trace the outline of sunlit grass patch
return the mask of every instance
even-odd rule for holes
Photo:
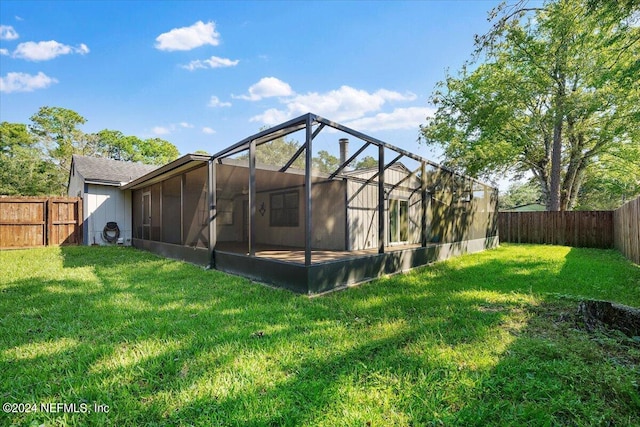
[[[62,338],[58,340],[39,342],[26,343],[22,345],[10,348],[3,351],[2,355],[5,360],[15,359],[16,360],[27,360],[42,357],[54,356],[59,353],[71,350],[78,345],[78,341],[70,338]]]
[[[321,426],[348,425],[583,425],[598,424],[631,425],[640,423],[639,385],[640,344],[614,331],[586,332],[575,313],[579,297],[591,297],[640,306],[640,268],[627,262],[617,252],[549,246],[509,245],[482,253],[458,258],[313,299],[128,248],[55,248],[0,252],[0,396],[7,402],[50,402],[107,404],[109,413],[1,413],[0,425],[298,425]]]

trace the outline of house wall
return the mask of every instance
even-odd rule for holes
[[[497,236],[497,192],[492,188],[463,177],[457,176],[445,171],[438,170],[427,177],[429,187],[433,188],[427,217],[428,225],[428,240],[432,243],[449,243],[474,240]]]
[[[270,191],[256,192],[256,243],[268,245],[299,247],[305,247],[305,236],[304,227],[305,215],[304,186],[298,186]],[[313,229],[312,244],[312,249],[339,250],[346,250],[346,237],[345,182],[336,180],[329,182],[317,182],[312,185],[312,225]],[[248,195],[239,195],[232,199],[220,199],[217,204],[218,214],[218,241],[224,242],[235,241],[241,242],[247,240],[248,214],[244,209],[248,209]],[[296,191],[298,195],[298,225],[294,227],[287,227],[271,226],[271,195],[284,191]],[[228,217],[233,217],[233,224],[228,224]],[[258,211],[264,205],[264,215]],[[224,220],[219,219],[224,216]]]
[[[88,232],[88,228],[86,223],[88,216],[88,209],[86,200],[84,200],[84,180],[80,174],[76,173],[75,166],[72,162],[72,167],[69,179],[67,195],[71,197],[79,197],[83,199],[82,215],[83,227],[83,244],[87,245],[90,241]]]
[[[71,171],[68,188],[67,195],[71,197],[82,197],[84,190],[84,180],[81,175],[75,172],[75,164]]]
[[[200,248],[208,248],[208,226],[207,187],[208,172],[206,165],[204,165],[166,179],[158,183],[139,189],[133,190],[132,194],[133,236],[138,239],[145,239],[142,221],[142,214],[143,195],[149,193],[151,198],[151,216],[148,240],[153,241]]]
[[[345,250],[345,214],[344,183],[340,181],[313,183],[312,188],[312,240],[311,244],[313,249],[338,250]],[[264,192],[256,194],[256,206],[261,206],[263,202],[266,209],[265,215],[256,214],[256,243],[270,244],[284,246],[305,247],[305,213],[304,186],[292,189],[298,192],[298,227],[276,227],[270,225],[270,203],[271,195],[282,191]]]
[[[123,191],[117,186],[90,184],[86,184],[82,176],[75,171],[75,164],[69,177],[68,196],[81,197],[83,201],[83,243],[87,245],[97,244],[102,245],[111,244],[103,239],[102,234],[107,222],[116,222],[120,230],[120,236],[124,245],[130,245],[132,237],[131,202],[131,191]]]
[[[312,185],[312,248],[335,250],[346,250],[347,246],[346,237],[346,181],[332,181]]]
[[[86,189],[83,193],[83,210],[85,225],[84,232],[86,236],[85,243],[103,245],[110,244],[102,238],[103,229],[108,222],[116,222],[120,230],[120,237],[125,245],[130,245],[132,236],[131,207],[131,191],[120,191],[119,187],[90,184],[86,184]]]
[[[348,246],[349,250],[360,250],[378,247],[378,186],[377,182],[366,184],[361,180],[366,180],[375,174],[375,170],[368,169],[361,172],[351,174],[352,179],[348,179],[347,186],[347,204]],[[406,170],[398,168],[390,168],[385,171],[385,191],[387,195],[384,204],[386,231],[384,238],[385,245],[390,245],[389,232],[389,199],[407,200],[409,209],[408,214],[408,240],[402,243],[414,244],[421,242],[422,207],[421,202],[420,181],[415,177],[408,179],[392,190],[393,186],[401,181],[410,173]]]

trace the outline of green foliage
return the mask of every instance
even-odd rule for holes
[[[55,167],[55,172],[52,178],[52,187],[57,194],[65,194],[72,154],[84,153],[86,139],[78,126],[85,123],[86,119],[79,114],[72,110],[59,107],[52,107],[44,106],[29,119],[33,122],[29,127],[30,132],[37,138],[39,143],[44,147],[45,161],[50,161]]]
[[[286,140],[283,136],[269,142],[257,146],[256,151],[256,159],[257,163],[280,167],[284,166],[296,153],[300,149],[301,145],[298,141],[292,140]],[[340,165],[339,158],[333,155],[326,150],[320,150],[312,159],[312,168],[324,173],[333,173]],[[377,166],[377,160],[370,156],[366,156],[356,164],[355,169],[373,167]],[[304,150],[293,163],[292,167],[300,169],[304,169],[305,165],[305,154]],[[249,154],[245,152],[236,157],[242,160],[248,160]]]
[[[87,120],[75,111],[59,107],[45,107],[31,117],[32,124],[26,125],[3,122],[1,127],[0,178],[0,194],[23,195],[65,195],[72,155],[76,154],[161,165],[176,159],[179,155],[178,149],[168,141],[158,138],[140,139],[134,136],[126,136],[120,131],[106,129],[95,134],[86,134],[78,128]]]
[[[283,137],[281,137],[260,145],[256,149],[256,162],[262,164],[280,167],[284,166],[300,148],[300,144],[294,140],[287,140]],[[304,153],[301,154],[292,165],[295,168],[304,169]],[[248,160],[249,156],[247,151],[238,157],[238,159]]]
[[[322,172],[327,173],[331,173],[335,171],[340,166],[340,162],[338,158],[332,155],[326,150],[319,151],[317,156],[312,159],[313,168],[317,169]]]
[[[534,183],[527,182],[523,183],[512,183],[504,194],[501,194],[499,198],[499,209],[506,209],[533,203],[539,203],[541,198],[540,188]]]
[[[378,166],[378,161],[374,158],[371,156],[365,156],[355,164],[355,169],[362,169],[373,168]]]
[[[637,376],[640,354],[638,343],[612,331],[587,332],[575,314],[578,297],[605,299],[640,307],[640,270],[614,251],[548,246],[510,245],[492,251],[466,256],[314,299],[263,286],[241,278],[123,247],[71,247],[0,251],[0,371],[0,394],[7,403],[81,403],[109,405],[110,413],[0,413],[0,425],[240,425],[353,426],[490,425],[636,425],[640,422]]]
[[[165,164],[176,159],[179,155],[177,148],[168,141],[158,138],[152,138],[143,140],[135,136],[125,136],[121,131],[105,129],[95,134],[97,143],[95,155],[120,160],[137,162],[160,165]]]
[[[640,196],[640,180],[637,172],[640,167],[640,160],[635,164],[631,164],[617,157],[606,154],[602,156],[597,163],[590,164],[585,175],[585,181],[581,187],[576,210],[615,210],[626,202]]]
[[[6,122],[1,122],[0,127],[0,195],[21,195],[30,196],[54,194],[57,188],[52,187],[52,178],[56,172],[55,167],[50,163],[43,160],[43,152],[33,135],[29,133],[26,125]]]
[[[531,17],[517,11],[502,16],[489,34],[478,39],[478,63],[464,66],[457,77],[451,76],[439,84],[431,99],[438,110],[421,130],[426,144],[442,146],[447,165],[475,176],[493,177],[508,172],[519,174],[532,173],[541,190],[544,200],[550,208],[570,209],[575,205],[590,164],[623,146],[637,146],[640,142],[640,130],[636,124],[640,119],[640,90],[637,84],[640,50],[640,28],[629,25],[627,21],[612,19],[604,20],[597,14],[590,12],[582,0],[560,0],[547,3]]]
[[[161,165],[174,160],[179,156],[179,151],[174,145],[167,141],[159,138],[151,138],[143,140],[136,139],[137,145],[134,145],[134,150],[133,161],[138,161],[147,164],[152,164]]]

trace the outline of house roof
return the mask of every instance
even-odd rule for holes
[[[373,172],[378,172],[378,165],[372,167],[348,170],[343,172],[344,175],[351,176],[365,175],[365,174]],[[388,169],[398,170],[407,173],[411,173],[411,170],[405,165],[401,162],[397,162],[387,168]]]
[[[177,174],[201,165],[209,161],[211,156],[199,154],[187,154],[171,162],[139,176],[121,187],[123,190],[130,189],[135,189],[150,185]]]
[[[90,183],[108,185],[118,185],[129,182],[158,168],[159,166],[115,160],[106,158],[100,158],[77,155],[73,155],[72,160],[72,166],[75,167],[74,172],[80,174],[84,179],[86,183]]]

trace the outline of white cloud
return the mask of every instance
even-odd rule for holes
[[[274,77],[264,77],[257,83],[251,86],[248,91],[249,95],[232,96],[235,98],[253,101],[257,101],[269,97],[286,97],[294,94],[294,93],[289,84]]]
[[[273,108],[271,108],[259,115],[255,116],[250,119],[251,122],[261,122],[267,125],[276,125],[283,122],[293,117],[288,112],[280,110]]]
[[[9,53],[8,49],[2,48],[0,48],[0,55],[4,55],[5,56],[9,55]]]
[[[89,53],[90,51],[87,45],[83,43],[81,43],[78,48],[75,49],[75,53],[78,53],[83,55]]]
[[[209,107],[230,107],[232,104],[229,102],[221,102],[217,96],[211,96],[210,100],[208,104]]]
[[[251,121],[262,122],[269,125],[273,125],[308,112],[312,112],[340,122],[344,122],[358,119],[364,117],[368,114],[380,111],[387,102],[412,101],[418,97],[412,93],[404,94],[384,89],[371,93],[344,85],[338,89],[323,93],[312,92],[305,94],[298,94],[280,101],[286,106],[282,109],[272,108],[259,115],[252,117]]]
[[[12,26],[2,25],[0,25],[0,40],[14,40],[19,38],[18,34]]]
[[[220,34],[215,31],[215,23],[211,21],[205,24],[201,20],[188,27],[175,28],[165,33],[159,35],[156,39],[156,43],[155,47],[160,50],[169,51],[174,51],[178,50],[182,51],[189,50],[205,45],[218,46]]]
[[[157,126],[153,128],[152,131],[155,135],[166,135],[170,133],[171,131],[169,128],[160,126]]]
[[[20,43],[12,55],[15,57],[32,61],[43,61],[50,60],[58,56],[75,53],[83,55],[89,53],[89,49],[85,44],[81,44],[77,47],[66,45],[53,40],[48,41]]]
[[[182,65],[181,67],[191,71],[198,69],[215,68],[220,68],[236,66],[239,62],[239,60],[233,60],[226,58],[220,58],[212,55],[209,59],[203,60],[195,60],[186,65]]]
[[[364,117],[345,123],[346,126],[356,129],[364,131],[396,130],[403,129],[409,129],[413,128],[417,130],[421,124],[425,123],[426,117],[431,116],[435,110],[425,107],[409,107],[407,108],[398,108],[389,113],[379,113],[373,116]]]
[[[43,89],[59,81],[40,72],[36,75],[32,75],[24,73],[9,72],[6,77],[0,77],[0,92],[10,93],[13,92],[30,92],[39,89]]]
[[[194,128],[193,124],[186,122],[180,122],[178,123],[172,123],[168,125],[164,126],[157,126],[152,129],[152,132],[157,135],[166,135],[172,133],[181,129],[189,129]]]
[[[203,127],[202,130],[203,133],[208,134],[215,134],[216,132],[215,130],[209,127]]]
[[[391,101],[413,101],[417,99],[417,95],[411,92],[407,92],[404,94],[397,92],[384,89],[379,89],[375,94],[382,97],[386,100]]]

